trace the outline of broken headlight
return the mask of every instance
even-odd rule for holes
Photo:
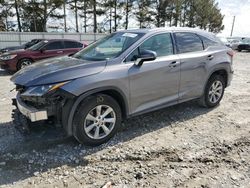
[[[52,84],[39,86],[29,87],[25,92],[20,95],[25,96],[34,96],[38,97],[42,96],[47,93],[51,91],[53,91],[59,88],[67,83],[68,82],[60,82],[62,83]]]

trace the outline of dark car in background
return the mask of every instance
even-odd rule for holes
[[[243,39],[239,45],[238,44],[237,50],[240,52],[246,50],[246,51],[250,51],[250,38],[247,38]]]
[[[15,50],[16,51],[7,52],[1,55],[0,56],[0,62],[1,68],[10,71],[17,71],[28,65],[29,65],[36,61],[48,58],[59,56],[74,54],[84,47],[84,44],[80,42],[74,40],[62,39],[53,39],[49,40],[45,40],[38,43],[27,49]]]
[[[22,45],[18,46],[12,46],[0,49],[0,54],[11,51],[16,50],[22,49],[26,49],[36,44],[41,41],[46,40],[44,39],[32,39],[32,40]]]
[[[233,50],[237,50],[238,49],[238,45],[240,44],[242,40],[240,39],[229,39],[229,47],[233,49]]]

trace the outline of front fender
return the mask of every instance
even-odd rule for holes
[[[74,115],[76,111],[78,106],[83,100],[89,96],[94,94],[99,93],[106,91],[111,90],[118,92],[123,98],[126,110],[126,116],[128,116],[128,114],[127,114],[129,110],[128,102],[125,95],[119,88],[111,86],[105,86],[107,87],[97,88],[84,93],[76,98],[75,100],[69,100],[65,105],[62,111],[62,121],[63,127],[66,132],[69,136],[73,135],[73,121]]]

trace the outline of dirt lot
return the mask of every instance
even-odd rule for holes
[[[128,120],[123,124],[123,128],[116,137],[106,144],[95,148],[86,147],[78,144],[73,138],[65,138],[61,129],[50,126],[42,127],[36,127],[30,135],[24,136],[15,130],[11,122],[11,98],[16,94],[9,91],[14,87],[9,80],[10,76],[2,71],[0,73],[0,180],[0,187],[100,187],[108,181],[114,182],[114,187],[221,187],[229,188],[234,187],[250,187],[250,53],[236,53],[234,63],[235,75],[231,86],[227,88],[221,105],[214,109],[205,109],[200,107],[194,102],[189,102],[138,117]]]

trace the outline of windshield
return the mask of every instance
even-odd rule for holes
[[[39,39],[34,39],[24,44],[25,48],[28,48],[34,45],[39,42]],[[40,39],[40,41],[41,41],[41,40]]]
[[[42,47],[49,41],[42,41],[40,42],[39,42],[36,44],[26,49],[28,49],[33,51],[41,49],[41,47]]]
[[[119,33],[114,33],[96,42],[84,49],[72,56],[75,58],[91,61],[100,61],[105,60],[112,59],[119,56],[121,54],[127,49],[134,43],[144,35],[143,33],[134,33],[128,32],[130,33],[122,32],[117,32]]]
[[[246,38],[241,41],[246,44],[250,44],[250,39],[248,38]]]

